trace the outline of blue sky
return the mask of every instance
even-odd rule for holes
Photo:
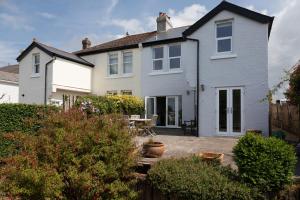
[[[34,37],[40,41],[58,48],[69,51],[79,50],[81,47],[81,40],[86,36],[90,38],[93,44],[98,44],[102,42],[123,36],[127,31],[132,34],[155,29],[155,19],[159,11],[167,12],[170,16],[174,26],[179,26],[191,24],[197,20],[218,4],[220,0],[139,0],[0,0],[0,66],[10,63],[16,63],[15,59],[21,49],[25,49],[30,43]],[[281,19],[275,22],[270,41],[270,56],[273,58],[270,62],[270,75],[271,83],[276,82],[279,78],[283,68],[292,65],[300,56],[299,48],[287,46],[284,53],[282,47],[286,42],[290,46],[300,46],[300,40],[297,36],[297,34],[289,35],[290,31],[296,32],[295,27],[288,26],[287,22],[296,17],[300,17],[298,13],[300,6],[299,1],[293,0],[231,0],[230,2],[270,15],[274,15]],[[293,52],[293,56],[286,57],[285,51]]]

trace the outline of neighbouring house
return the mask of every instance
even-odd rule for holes
[[[7,65],[9,66],[1,67],[0,70],[0,103],[18,103],[19,97],[19,92],[18,73],[18,65]]]
[[[179,128],[187,121],[195,120],[199,136],[232,136],[244,134],[247,129],[261,129],[267,136],[268,130],[268,102],[262,101],[268,93],[268,40],[274,18],[252,11],[223,0],[220,4],[192,25],[181,27],[173,27],[169,15],[161,12],[157,18],[157,30],[150,32],[132,35],[128,34],[122,38],[98,45],[93,46],[87,37],[82,42],[82,50],[70,53],[65,52],[35,41],[18,57],[20,68],[20,102],[29,103],[53,103],[60,104],[66,96],[73,99],[77,96],[88,94],[131,94],[145,98],[146,116],[158,115],[157,126],[164,127]]]

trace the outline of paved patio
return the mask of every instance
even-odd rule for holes
[[[166,149],[162,157],[158,159],[148,158],[144,158],[140,161],[146,163],[151,163],[155,162],[160,159],[175,157],[177,158],[182,157],[201,152],[217,152],[224,153],[224,160],[223,165],[230,165],[234,168],[236,168],[233,160],[233,156],[232,149],[238,141],[238,138],[228,137],[203,137],[185,136],[179,135],[158,135],[153,137],[149,136],[136,136],[136,144],[141,148],[143,143],[148,141],[151,138],[156,141],[159,141],[165,144]]]

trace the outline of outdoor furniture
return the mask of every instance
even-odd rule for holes
[[[128,115],[125,115],[123,116],[125,121],[127,122],[129,130],[130,129],[131,130],[135,128],[135,124],[134,121],[130,121],[130,119]]]
[[[133,118],[128,119],[131,121],[129,122],[134,122],[135,128],[138,132],[147,135],[145,134],[150,134],[149,130],[148,132],[148,127],[147,123],[148,125],[151,121],[151,119],[134,118]]]
[[[196,127],[196,125],[195,120],[192,120],[188,121],[184,121],[183,125],[182,123],[182,128],[184,132],[184,136],[185,135],[189,132],[193,135],[195,131]]]
[[[151,119],[144,127],[144,128],[146,132],[147,133],[152,136],[156,135],[155,131],[154,130],[155,125],[156,127],[158,115],[153,115]]]

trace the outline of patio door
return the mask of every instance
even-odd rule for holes
[[[154,114],[157,114],[156,107],[156,97],[147,97],[149,96],[145,97],[145,118],[150,119],[151,119]]]
[[[178,127],[178,96],[167,96],[166,99],[166,123],[167,121],[166,125],[169,127]]]
[[[221,88],[217,89],[217,131],[219,134],[230,135],[239,135],[243,133],[243,89],[239,87],[234,87],[230,88]]]

